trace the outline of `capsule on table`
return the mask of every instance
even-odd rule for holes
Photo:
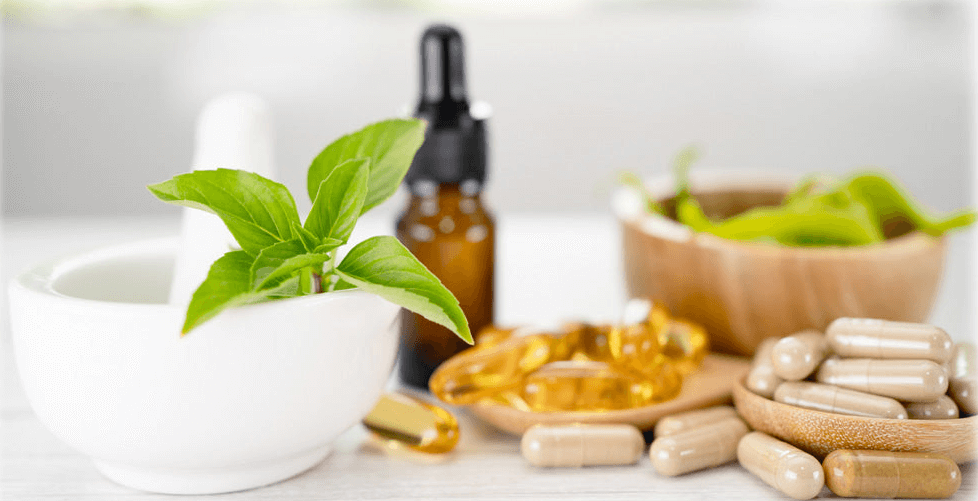
[[[659,438],[690,430],[691,429],[715,423],[726,418],[740,418],[734,408],[730,406],[716,406],[708,408],[690,411],[671,415],[661,418],[656,424],[654,428],[654,437]]]
[[[970,343],[957,343],[950,361],[949,376],[949,394],[963,413],[974,414],[978,411],[978,395],[976,391],[978,384],[978,373],[976,373],[976,350],[974,345]]]
[[[954,419],[959,417],[959,410],[953,399],[943,394],[939,399],[932,402],[911,402],[906,405],[907,412],[910,419],[938,420],[939,419]]]
[[[943,363],[951,357],[952,341],[945,331],[937,327],[925,324],[898,322],[874,319],[838,318],[827,328],[826,333],[832,351],[841,357],[891,359],[923,359]]]
[[[740,464],[767,484],[795,499],[810,499],[816,496],[822,489],[824,482],[822,466],[816,458],[787,443],[781,441],[761,432],[754,431],[744,436],[740,441],[737,448],[737,457]]]
[[[518,388],[522,381],[524,375],[533,371],[560,355],[557,351],[559,343],[559,337],[542,333],[514,337],[495,346],[482,349],[469,349],[449,359],[436,369],[429,381],[429,388],[440,400],[453,404],[470,404],[499,391]]]
[[[779,338],[768,338],[763,340],[756,350],[752,364],[745,381],[745,386],[754,393],[769,399],[773,397],[776,389],[783,381],[774,371],[772,360],[771,351],[774,345],[778,342]]]
[[[857,416],[893,419],[908,419],[908,412],[901,403],[892,398],[845,389],[830,385],[806,382],[785,382],[779,386],[774,395],[774,400],[785,404],[825,412]]]
[[[774,345],[771,350],[772,364],[776,375],[787,381],[798,381],[804,379],[813,373],[818,366],[830,352],[828,343],[824,335],[816,331],[810,330],[797,333],[783,338]]]
[[[675,476],[724,464],[737,459],[737,447],[740,440],[749,431],[745,423],[738,417],[727,416],[709,424],[681,431],[674,434],[655,438],[650,448],[650,459],[653,466],[660,475]]]
[[[933,361],[925,360],[883,360],[861,359],[839,359],[825,361],[816,374],[816,381],[910,402],[924,402],[936,400],[948,390],[948,381],[944,368]]]
[[[557,361],[545,365],[525,378],[522,395],[524,399],[535,412],[568,411],[603,411],[633,408],[667,400],[677,395],[681,386],[681,377],[670,365],[661,365],[659,376],[637,375],[602,362],[586,361]]]
[[[394,393],[383,395],[372,410],[361,422],[369,430],[380,437],[396,441],[420,452],[433,453],[443,453],[452,450],[459,440],[459,430],[457,420],[447,410],[412,397],[401,394]]]
[[[888,498],[946,498],[951,496],[960,488],[961,476],[959,468],[950,458],[939,454],[903,452],[838,450],[827,455],[823,464],[826,484],[834,494],[844,497]]]
[[[521,441],[521,451],[524,458],[534,466],[545,467],[571,467],[636,464],[646,446],[641,432],[633,426],[621,424],[593,425],[574,424],[576,425],[536,425],[525,432]]]
[[[704,328],[698,324],[678,319],[673,319],[668,321],[664,329],[659,332],[659,344],[663,355],[675,364],[681,374],[688,374],[698,369],[709,350],[708,343],[708,337]]]

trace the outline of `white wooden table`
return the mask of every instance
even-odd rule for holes
[[[530,466],[519,456],[519,439],[497,431],[458,409],[462,438],[456,450],[444,456],[430,456],[386,447],[357,424],[340,437],[331,456],[311,470],[292,479],[264,488],[222,496],[227,499],[497,499],[501,498],[582,500],[631,499],[787,499],[735,464],[674,478],[657,476],[644,457],[639,465],[627,467],[541,470]],[[550,322],[582,316],[595,321],[615,319],[623,300],[618,229],[609,215],[537,215],[500,217],[497,288],[497,318],[503,322]],[[103,479],[88,459],[64,445],[39,423],[26,401],[10,357],[10,340],[4,291],[2,350],[3,399],[0,408],[0,497],[5,500],[49,500],[64,499],[131,500],[174,499],[170,496],[150,495],[122,487]],[[8,279],[36,261],[110,243],[177,234],[177,219],[37,219],[4,221],[1,277],[5,290]],[[962,340],[974,323],[961,296],[970,289],[973,301],[974,287],[967,272],[974,235],[954,237],[949,255],[948,272],[932,319]],[[354,239],[390,231],[390,214],[380,214],[361,222]],[[962,467],[964,482],[955,499],[973,499],[977,493],[974,463]],[[826,488],[820,497],[833,496]]]

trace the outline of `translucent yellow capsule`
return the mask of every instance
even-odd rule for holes
[[[512,391],[502,391],[483,398],[479,402],[480,404],[497,405],[505,405],[524,412],[532,412],[532,410],[519,393]]]
[[[680,319],[669,320],[666,326],[659,334],[659,342],[663,355],[676,364],[678,370],[683,374],[688,374],[699,368],[709,349],[708,338],[705,329],[700,325]]]
[[[453,450],[459,439],[459,429],[457,421],[447,410],[412,397],[402,394],[394,393],[383,395],[373,409],[362,421],[366,428],[382,438],[394,440],[420,452],[433,453],[443,453]]]
[[[519,388],[525,375],[530,373],[553,359],[561,359],[568,354],[554,350],[559,347],[559,338],[553,335],[543,333],[524,336],[517,336],[485,349],[469,349],[452,357],[436,369],[429,381],[429,388],[440,400],[452,404],[470,404],[504,390]]]
[[[509,339],[517,329],[516,327],[501,327],[494,325],[489,325],[480,330],[474,339],[476,348],[486,348],[495,346]]]
[[[636,374],[603,362],[562,361],[549,363],[527,376],[523,388],[523,398],[535,412],[570,411],[588,411],[593,412],[626,409],[663,401],[675,397],[679,392],[682,378],[670,364],[661,365],[654,379]]]

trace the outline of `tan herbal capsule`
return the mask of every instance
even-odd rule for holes
[[[951,357],[952,341],[944,330],[932,325],[871,319],[841,318],[836,320],[827,328],[826,335],[832,350],[841,357],[892,359],[923,359],[943,363]]]
[[[738,417],[727,416],[707,425],[684,430],[671,435],[656,438],[650,448],[650,459],[653,466],[659,474],[670,476],[679,475],[721,465],[736,459],[737,446],[740,440],[749,430],[743,421]]]
[[[834,494],[844,497],[890,498],[946,498],[951,496],[960,488],[961,474],[957,465],[949,458],[940,454],[903,452],[836,450],[827,456],[823,464],[826,484]]]
[[[754,393],[769,399],[773,397],[776,388],[781,384],[783,380],[775,374],[772,362],[771,351],[774,345],[778,342],[778,338],[767,338],[757,347],[751,368],[745,380],[745,386]]]
[[[938,420],[941,419],[954,419],[959,417],[959,411],[957,406],[951,398],[943,394],[938,400],[931,402],[911,402],[906,405],[907,412],[910,419]]]
[[[737,458],[741,465],[769,485],[795,499],[810,499],[818,495],[824,484],[822,466],[816,458],[787,443],[783,442],[761,432],[753,432],[744,436],[740,441],[737,448]]]
[[[819,332],[810,330],[805,331],[783,338],[774,345],[771,352],[771,356],[775,374],[786,381],[797,381],[807,378],[830,352],[826,337]]]
[[[521,442],[521,453],[527,461],[536,466],[543,467],[572,467],[610,465],[623,465],[636,463],[644,450],[645,443],[641,432],[633,426],[620,424],[607,425],[566,425],[554,426],[536,425],[524,433]]]
[[[899,402],[892,398],[869,394],[853,390],[849,390],[830,385],[805,382],[786,382],[778,387],[774,397],[776,401],[786,404],[824,412],[869,417],[874,417],[892,419],[904,419],[908,418],[908,412]]]
[[[694,428],[715,423],[725,418],[740,418],[734,408],[730,406],[716,406],[708,408],[680,413],[664,417],[657,422],[654,428],[654,437],[657,438],[672,435],[680,432],[684,432]]]
[[[910,402],[926,402],[936,400],[947,391],[948,381],[944,368],[933,361],[925,360],[883,360],[861,359],[839,359],[827,361],[821,365],[816,376],[818,382],[835,385]]]
[[[976,373],[976,350],[974,345],[970,343],[959,343],[955,345],[953,355],[949,364],[949,388],[948,392],[962,412],[969,414],[975,414],[978,410],[978,387],[978,373]]]

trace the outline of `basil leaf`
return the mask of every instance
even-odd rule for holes
[[[366,240],[353,247],[336,269],[342,279],[362,290],[373,293],[391,302],[399,305],[449,329],[471,345],[473,341],[467,321],[458,301],[446,287],[395,238],[390,236],[377,236]]]
[[[259,290],[275,284],[287,278],[299,269],[310,267],[317,269],[321,273],[323,264],[330,260],[332,256],[329,252],[342,244],[334,240],[331,248],[324,245],[319,247],[315,253],[307,253],[300,239],[294,239],[269,246],[261,251],[250,268],[250,282],[252,290]]]
[[[337,239],[345,243],[353,230],[367,195],[370,159],[360,158],[348,160],[337,166],[320,185],[309,214],[303,227],[318,237]]]
[[[286,187],[256,174],[238,170],[218,169],[193,172],[176,176],[168,181],[148,186],[149,190],[160,199],[166,202],[204,210],[217,214],[224,222],[243,250],[255,257],[261,249],[293,237],[292,223],[300,221],[294,201]]]
[[[337,167],[348,160],[367,157],[370,161],[370,170],[367,196],[360,213],[366,212],[391,196],[398,188],[424,138],[425,122],[415,119],[393,119],[372,124],[357,132],[344,136],[327,146],[313,161],[309,169],[307,179],[307,189],[311,200],[315,200],[321,184]]]
[[[322,243],[320,238],[319,238],[311,232],[305,229],[298,223],[294,222],[292,226],[293,232],[302,242],[303,246],[307,252],[311,252]]]
[[[254,292],[250,290],[250,271],[253,259],[244,251],[233,251],[227,253],[213,263],[206,278],[194,293],[187,311],[185,322],[182,328],[182,335],[186,335],[190,331],[215,316],[226,308],[261,302],[273,298],[288,297],[296,295],[298,288],[298,277],[284,281],[275,288]]]

